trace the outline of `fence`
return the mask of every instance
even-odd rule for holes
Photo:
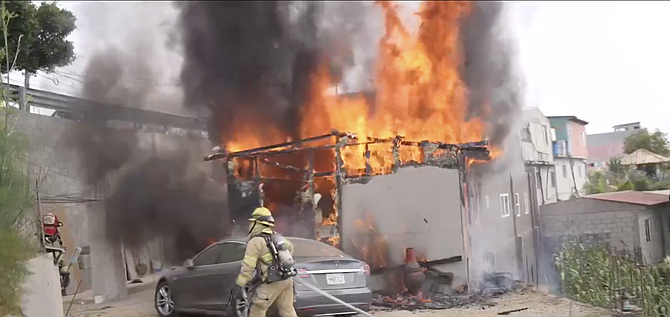
[[[605,244],[598,244],[586,243],[578,240],[566,243],[559,248],[554,256],[554,264],[560,276],[561,292],[563,296],[583,303],[611,309],[621,313],[636,313],[650,317],[663,317],[670,316],[670,257],[652,265],[642,265],[640,248],[636,248],[632,251],[612,249]]]

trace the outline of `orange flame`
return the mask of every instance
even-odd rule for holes
[[[325,58],[320,68],[311,75],[311,90],[306,102],[301,107],[299,133],[302,138],[329,133],[332,129],[356,133],[359,144],[371,138],[389,139],[399,136],[415,141],[441,141],[447,143],[466,143],[486,139],[486,128],[481,118],[468,116],[467,108],[469,91],[459,72],[464,60],[459,32],[461,20],[471,12],[471,3],[458,1],[423,1],[418,15],[421,21],[417,32],[410,31],[402,21],[398,13],[398,6],[392,2],[379,1],[385,21],[385,33],[378,44],[379,52],[375,73],[374,100],[367,100],[362,94],[351,96],[340,96],[330,93],[333,83],[329,73],[329,60]],[[274,127],[240,117],[234,137],[224,140],[224,146],[230,151],[234,151],[279,143],[289,140],[288,136]],[[368,162],[374,174],[387,172],[395,160],[391,146],[387,144],[348,146],[341,151],[346,171],[359,171],[365,169]],[[387,266],[385,253],[386,239],[374,231],[367,218],[357,221],[357,226],[368,229],[373,243],[354,243],[363,254],[363,259],[374,267]],[[400,147],[398,155],[401,162],[422,161],[422,154],[419,147]],[[337,207],[333,213],[321,221],[323,225],[335,225],[337,221]],[[497,157],[502,151],[494,148],[490,156]],[[476,159],[468,159],[467,164],[475,163]],[[366,159],[366,149],[371,159]]]
[[[354,247],[359,253],[360,258],[367,263],[373,268],[379,268],[388,266],[387,243],[387,238],[377,231],[375,224],[375,217],[371,214],[366,214],[364,218],[355,220],[355,225],[358,234],[351,238],[351,241]]]
[[[470,2],[433,2],[425,1],[418,15],[422,21],[416,35],[412,34],[400,19],[397,6],[391,2],[376,2],[383,10],[385,21],[385,33],[379,44],[378,63],[376,69],[374,101],[368,101],[362,95],[344,98],[327,93],[332,85],[327,62],[311,77],[313,85],[309,100],[301,109],[301,137],[307,137],[326,133],[333,129],[357,133],[359,141],[365,142],[368,137],[391,138],[400,135],[412,140],[427,140],[460,143],[478,141],[485,138],[485,128],[480,118],[467,118],[468,89],[459,75],[459,69],[463,63],[462,49],[459,37],[459,23],[471,10]],[[275,137],[261,139],[257,132],[242,128],[234,138],[225,142],[230,151],[286,141],[286,137],[277,131],[267,134]],[[360,147],[347,147],[343,154],[346,169],[361,169],[365,167],[364,149]],[[391,152],[388,145],[370,148],[371,157],[370,163],[375,170],[391,163]],[[417,148],[407,148],[401,155],[404,160],[418,160],[421,156]]]

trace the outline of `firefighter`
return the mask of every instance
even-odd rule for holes
[[[278,262],[267,244],[273,243],[275,237],[280,237],[292,260],[293,245],[278,234],[273,231],[274,219],[269,209],[260,206],[252,212],[249,228],[249,237],[241,269],[236,281],[235,293],[238,298],[242,297],[243,289],[249,285],[254,272],[258,273],[261,281],[255,290],[251,303],[249,317],[265,317],[269,307],[276,302],[281,317],[297,317],[294,305],[294,290],[293,281],[290,276],[282,275],[275,271],[278,267],[282,267],[282,260]]]

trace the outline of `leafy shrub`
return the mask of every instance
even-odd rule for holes
[[[31,246],[29,236],[25,231],[29,231],[26,212],[32,208],[29,176],[25,173],[26,167],[27,140],[24,134],[12,130],[12,115],[9,108],[2,109],[4,115],[0,115],[0,282],[0,316],[15,315],[20,315],[20,307],[23,282],[27,274],[26,263],[35,253],[35,249]]]

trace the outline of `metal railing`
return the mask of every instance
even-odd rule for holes
[[[206,131],[207,125],[206,121],[197,117],[178,115],[108,104],[90,100],[33,89],[15,85],[9,85],[8,91],[9,91],[12,101],[17,103],[21,110],[28,111],[31,107],[35,107],[70,113],[85,114],[93,114],[96,119],[107,121],[124,121],[146,126],[162,127],[163,131],[172,128],[185,130],[202,132]],[[4,83],[2,87],[8,87]]]

